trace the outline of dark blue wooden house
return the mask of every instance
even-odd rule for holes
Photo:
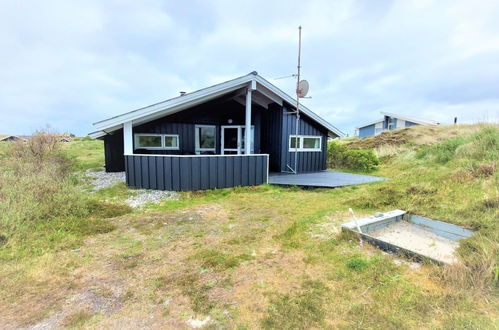
[[[338,129],[302,105],[298,117],[296,111],[296,101],[253,71],[247,75],[203,89],[94,123],[97,131],[90,134],[92,138],[104,139],[106,172],[125,171],[127,184],[133,187],[152,189],[185,191],[255,185],[268,182],[268,172],[318,172],[326,169],[327,139],[344,135]],[[297,119],[300,128],[296,136],[295,129]],[[297,159],[295,169],[295,154]]]

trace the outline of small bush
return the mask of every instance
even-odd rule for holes
[[[477,166],[472,168],[471,171],[472,175],[476,178],[486,178],[492,176],[496,172],[497,168],[495,164],[481,164]]]
[[[376,169],[379,164],[379,159],[373,150],[368,150],[350,149],[346,146],[334,141],[331,141],[328,146],[328,163],[329,167],[333,168],[346,169],[366,172],[370,172]]]

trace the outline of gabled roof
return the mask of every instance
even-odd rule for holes
[[[24,139],[23,137],[15,135],[1,135],[0,133],[0,141],[6,141],[10,139],[15,140]]]
[[[366,126],[375,125],[376,123],[383,122],[383,119],[377,119],[379,120],[375,120],[364,124],[356,127],[354,128],[358,129],[366,127]]]
[[[416,118],[411,116],[407,116],[402,114],[398,114],[386,112],[381,112],[381,114],[399,119],[400,119],[412,122],[423,125],[440,125],[440,122],[439,122],[432,120]]]
[[[416,118],[411,116],[407,116],[402,114],[398,114],[386,112],[380,112],[382,115],[387,116],[412,122],[422,125],[440,125],[440,123],[436,121],[432,120]],[[380,118],[382,119],[375,120],[356,127],[356,129],[364,128],[364,127],[372,125],[384,121],[384,118]]]
[[[176,97],[145,107],[141,108],[116,116],[96,122],[92,125],[98,130],[89,134],[92,138],[98,138],[103,136],[122,127],[123,123],[131,121],[135,124],[143,123],[184,110],[193,106],[200,104],[245,87],[251,84],[253,88],[257,90],[266,97],[282,105],[285,102],[291,105],[296,104],[296,100],[257,74],[257,71],[252,73],[218,84]],[[324,127],[329,131],[338,136],[344,136],[344,133],[328,122],[304,106],[300,104],[300,111],[320,125]]]

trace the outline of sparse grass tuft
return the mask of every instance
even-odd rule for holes
[[[348,260],[346,264],[347,268],[360,272],[365,271],[369,265],[372,261],[371,259],[365,258],[364,257],[355,255],[356,256],[354,256]]]
[[[93,317],[93,314],[85,310],[81,310],[76,312],[65,317],[64,321],[63,322],[64,326],[71,328],[80,327],[83,325]]]
[[[237,267],[241,262],[247,261],[253,259],[249,254],[230,255],[229,253],[211,249],[206,249],[199,252],[192,256],[192,259],[198,260],[202,268],[209,268],[213,269],[217,271],[223,271],[228,269]]]
[[[326,302],[326,296],[329,290],[322,282],[318,281],[307,280],[303,282],[301,290],[295,294],[281,294],[272,299],[267,311],[267,316],[261,320],[261,326],[266,329],[306,329],[320,327],[324,327],[325,312],[324,305]]]

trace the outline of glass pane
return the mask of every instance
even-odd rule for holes
[[[199,137],[200,141],[199,142],[199,147],[203,149],[208,148],[215,148],[215,128],[213,127],[200,127],[199,130],[200,130]]]
[[[303,148],[306,149],[319,149],[320,145],[320,141],[319,138],[310,138],[304,137],[303,140]]]
[[[291,137],[290,142],[290,148],[294,148],[292,149],[296,148],[296,143],[298,139],[299,138],[293,137]],[[298,147],[299,149],[299,144]]]
[[[166,136],[165,139],[165,147],[173,148],[178,147],[178,140],[176,136]]]
[[[238,147],[238,128],[224,128],[224,148],[227,149],[237,149]]]
[[[162,146],[161,141],[161,136],[139,136],[138,139],[138,146],[141,147],[160,147]]]

